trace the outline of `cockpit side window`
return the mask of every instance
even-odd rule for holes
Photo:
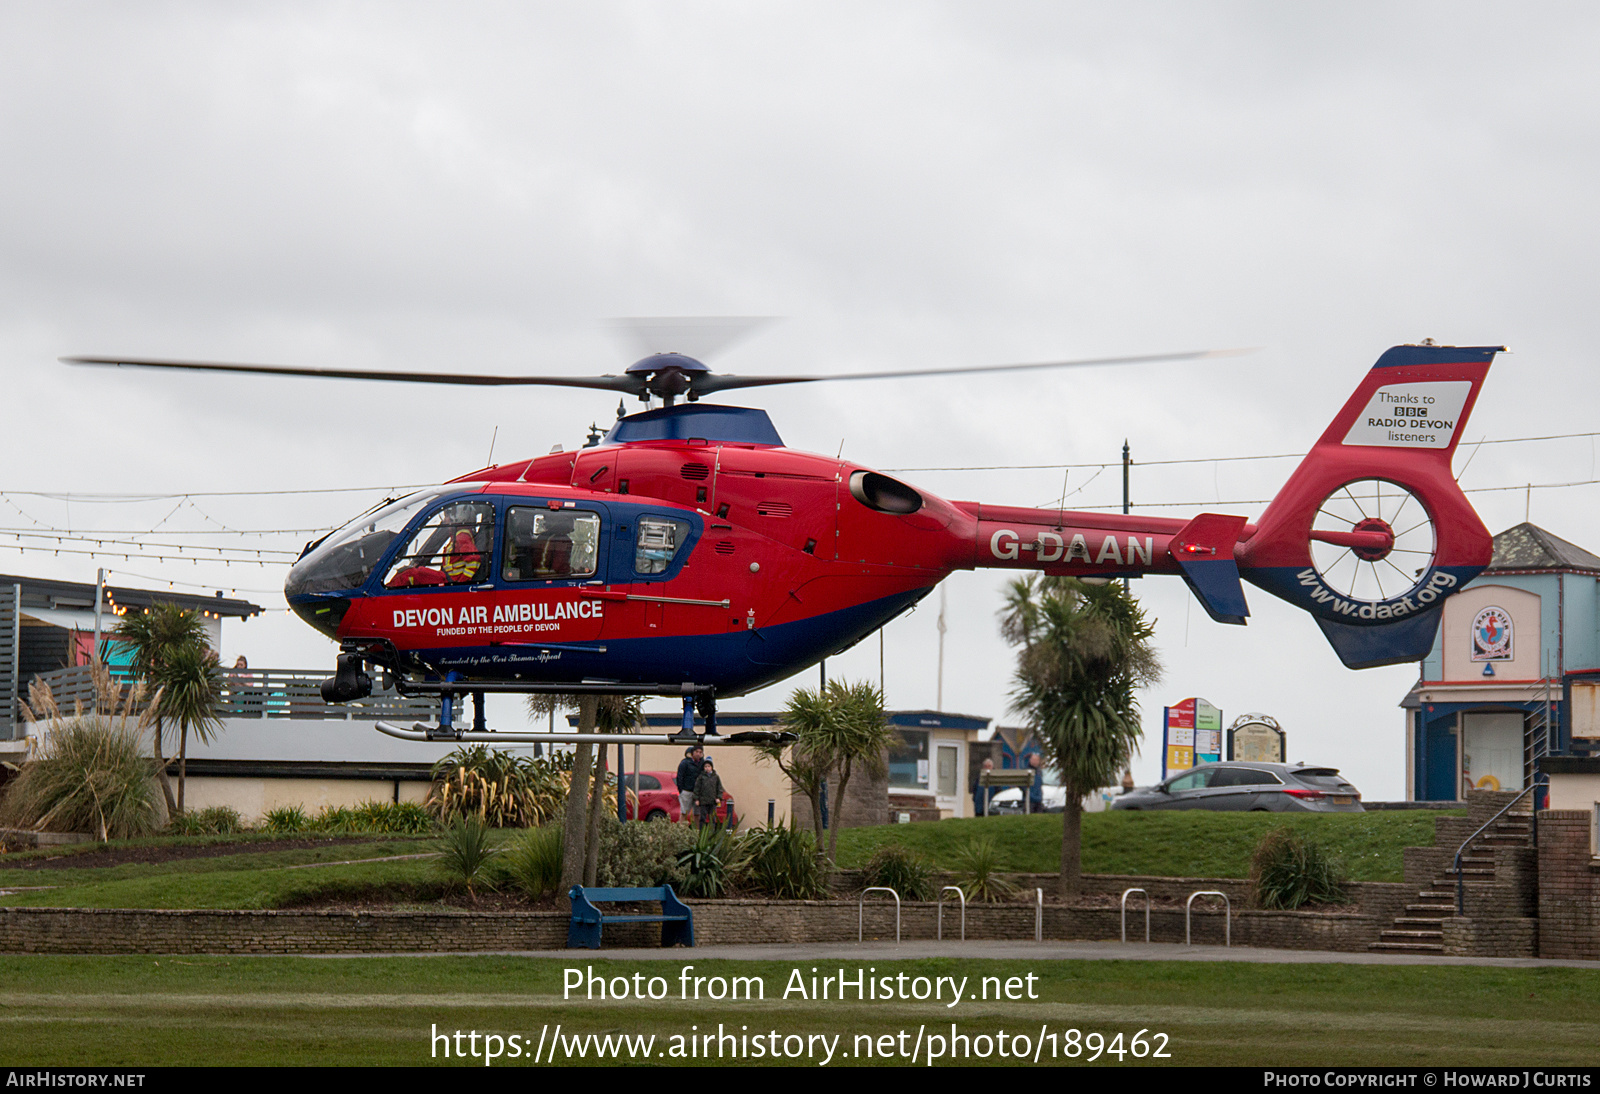
[[[506,524],[506,547],[501,577],[507,581],[552,580],[592,576],[596,572],[601,526],[600,515],[589,512],[513,507],[508,510]]]
[[[421,527],[391,564],[383,584],[390,589],[472,584],[488,580],[494,548],[494,507],[491,503],[462,501],[445,505]]]
[[[657,516],[641,516],[637,523],[637,535],[635,545],[635,571],[640,574],[657,574],[665,572],[671,565],[679,549],[689,537],[690,525],[687,521],[675,520]]]
[[[407,525],[422,511],[448,490],[434,489],[418,493],[362,515],[309,549],[290,571],[284,591],[290,596],[355,589],[364,585]]]

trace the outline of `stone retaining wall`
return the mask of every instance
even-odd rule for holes
[[[247,954],[446,952],[561,949],[565,946],[568,916],[561,912],[164,910],[0,908],[0,953],[126,954],[130,953]],[[860,916],[866,939],[892,941],[896,933],[893,901],[870,901],[859,913],[856,901],[693,900],[697,942],[708,944],[854,941]],[[1236,911],[1232,921],[1232,941],[1237,945],[1352,951],[1364,949],[1387,918],[1360,913]],[[1105,940],[1119,937],[1120,917],[1117,908],[1047,905],[1043,911],[1043,935],[1049,940]],[[1034,937],[1036,909],[1031,903],[968,906],[966,938],[1027,940]],[[901,913],[901,938],[933,939],[938,928],[938,907],[931,903],[905,903]],[[1195,903],[1192,940],[1197,944],[1221,944],[1225,934],[1222,908]],[[1184,940],[1184,911],[1165,906],[1151,912],[1151,939],[1178,943]],[[648,946],[659,942],[659,926],[627,925],[605,929],[607,946]],[[943,938],[955,940],[961,935],[961,909],[953,902],[944,905]],[[1143,909],[1129,909],[1129,938],[1143,939]]]

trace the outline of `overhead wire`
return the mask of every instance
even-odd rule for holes
[[[939,466],[883,468],[882,471],[896,473],[919,472],[1017,470],[1056,470],[1106,467],[1120,465],[1120,460],[1106,460],[1086,463],[1053,463],[1047,464]],[[1147,467],[1192,464],[1305,458],[1306,452],[1183,458],[1132,461],[1134,466]],[[1600,437],[1600,430],[1576,433],[1490,439],[1473,442],[1477,446]]]

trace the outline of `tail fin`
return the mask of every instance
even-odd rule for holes
[[[1489,367],[1500,348],[1406,345],[1386,351],[1264,512],[1252,535],[1234,552],[1245,579],[1314,615],[1344,664],[1360,668],[1422,659],[1432,645],[1443,600],[1488,566],[1493,539],[1452,477],[1451,461]]]

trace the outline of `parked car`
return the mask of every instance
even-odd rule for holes
[[[641,816],[648,821],[680,821],[679,795],[675,783],[675,773],[662,771],[642,772],[638,774],[639,803],[629,802],[628,813],[629,819],[637,819]],[[714,816],[716,822],[732,828],[737,826],[739,820],[732,795],[725,790],[720,804]],[[630,793],[634,786],[634,775],[630,771],[623,780]]]
[[[1134,790],[1113,800],[1112,808],[1131,810],[1173,809],[1203,809],[1220,811],[1319,812],[1364,812],[1358,789],[1340,776],[1337,769],[1323,766],[1229,761],[1202,765],[1175,775],[1154,786]]]

